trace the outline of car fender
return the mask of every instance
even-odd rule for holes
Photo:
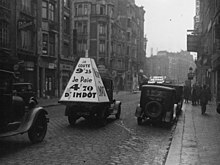
[[[138,104],[137,108],[136,106],[135,116],[137,117],[141,117],[142,109],[140,106],[140,104]]]
[[[49,113],[42,107],[35,107],[37,108],[33,108],[26,113],[24,117],[24,119],[21,124],[19,128],[19,132],[26,132],[30,129],[32,125],[34,125],[37,118],[40,114],[48,115],[47,114]],[[49,119],[47,119],[48,121],[49,123]]]
[[[173,109],[173,114],[172,111],[167,111],[165,115],[165,122],[170,122],[171,120],[176,118],[176,114],[177,104],[174,104]],[[173,117],[170,116],[173,115]]]
[[[115,101],[114,108],[118,110],[121,105],[121,101]]]

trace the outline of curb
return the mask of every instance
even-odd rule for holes
[[[182,113],[179,117],[177,123],[177,125],[174,132],[172,136],[173,136],[170,147],[168,153],[165,163],[165,165],[179,165],[181,161],[181,155],[182,147],[183,135],[185,119],[185,107],[184,105],[182,112]]]

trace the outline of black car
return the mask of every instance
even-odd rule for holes
[[[37,102],[35,103],[38,103],[36,98],[36,94],[33,88],[33,85],[30,83],[13,83],[13,90],[14,94],[23,98],[26,105],[28,105],[31,97],[33,99]]]
[[[141,125],[144,120],[147,119],[153,122],[162,122],[160,121],[170,124],[172,124],[176,117],[177,104],[176,99],[176,90],[175,88],[158,85],[143,85],[141,91],[140,103],[138,105],[136,109],[135,116],[137,117],[137,121],[138,125]]]
[[[24,99],[22,96],[16,95],[13,92],[13,88],[14,88],[13,84],[16,80],[16,78],[13,72],[8,71],[4,70],[0,70],[0,138],[6,137],[19,134],[23,134],[23,133],[27,132],[29,137],[30,141],[34,143],[41,142],[44,138],[46,134],[47,130],[47,124],[49,120],[47,117],[47,112],[44,108],[36,106],[36,102],[33,98],[29,98],[27,106]]]

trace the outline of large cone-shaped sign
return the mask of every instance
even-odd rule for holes
[[[109,98],[108,97],[104,86],[96,65],[94,61],[94,59],[88,58],[80,58],[80,59],[69,81],[59,102],[64,104],[70,102],[91,102],[98,103],[109,102]]]

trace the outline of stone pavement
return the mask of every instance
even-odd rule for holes
[[[216,106],[214,102],[208,104],[206,114],[201,115],[200,105],[194,106],[190,104],[183,104],[183,112],[178,121],[176,127],[166,161],[166,165],[220,165],[220,115],[216,111]]]

